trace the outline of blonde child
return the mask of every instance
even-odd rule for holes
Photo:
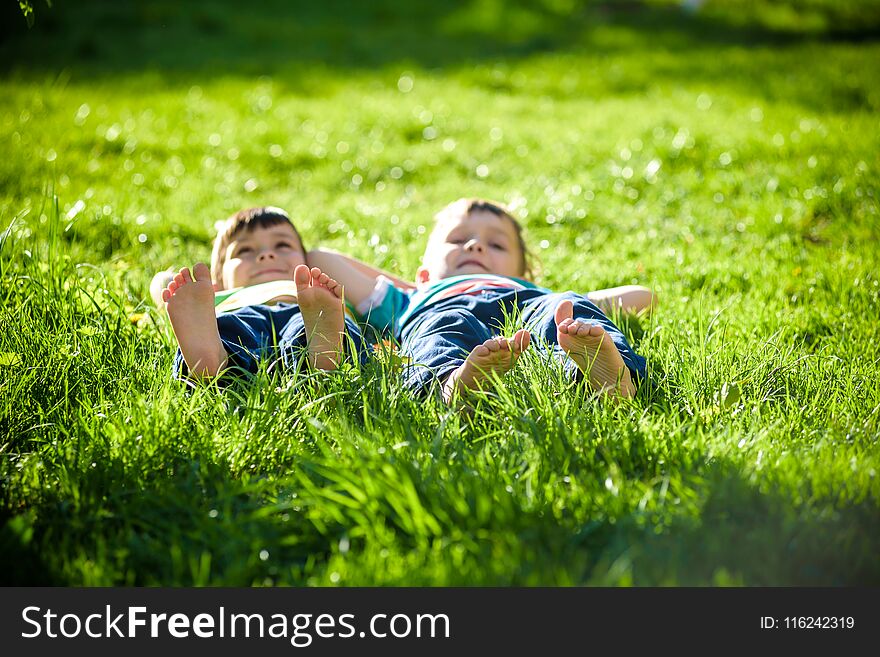
[[[465,391],[489,387],[494,376],[509,372],[534,335],[540,336],[539,349],[546,345],[574,376],[585,380],[592,389],[614,397],[631,397],[635,391],[634,380],[645,376],[645,360],[633,352],[624,335],[589,297],[571,292],[555,294],[528,281],[528,255],[517,220],[501,204],[480,199],[460,199],[438,213],[414,285],[379,274],[375,269],[340,254],[319,250],[309,252],[309,259],[345,285],[347,298],[370,325],[390,330],[400,344],[401,355],[411,362],[404,374],[406,386],[419,393],[438,383],[446,402]],[[634,309],[651,307],[655,300],[646,288],[629,287],[603,291],[595,296],[607,307]],[[518,317],[523,327],[510,336],[501,335],[507,317]]]

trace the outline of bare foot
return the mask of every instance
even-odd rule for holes
[[[191,375],[206,377],[216,376],[225,366],[228,357],[220,338],[214,308],[214,291],[209,268],[203,263],[197,263],[193,268],[193,274],[186,268],[181,269],[161,292],[161,298],[164,303],[184,359]]]
[[[442,392],[444,401],[449,403],[457,393],[467,390],[485,389],[490,385],[493,373],[501,376],[507,373],[515,364],[522,353],[530,344],[530,333],[522,328],[511,338],[498,337],[487,340],[473,349],[463,363],[446,378]]]
[[[631,397],[635,391],[630,374],[615,344],[600,325],[573,319],[573,308],[570,300],[561,301],[555,312],[555,321],[557,325],[557,342],[577,366],[587,377],[593,389],[622,397]]]
[[[340,360],[345,323],[342,296],[343,286],[316,267],[310,269],[305,265],[298,265],[294,272],[294,280],[296,285],[298,302],[305,326],[310,363],[317,368],[324,370],[335,370]]]

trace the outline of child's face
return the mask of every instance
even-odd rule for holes
[[[228,245],[222,271],[223,289],[228,289],[279,280],[293,280],[295,266],[306,263],[305,255],[301,244],[291,226],[287,222],[267,227],[257,227],[242,232]]]
[[[523,257],[515,229],[509,220],[488,211],[478,210],[461,217],[441,220],[431,235],[417,278],[418,283],[434,282],[447,277],[466,274],[492,274],[515,277],[523,277],[522,264]]]

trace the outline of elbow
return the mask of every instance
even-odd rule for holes
[[[627,311],[634,313],[650,313],[655,310],[659,302],[658,295],[652,289],[642,286],[635,286],[624,305],[628,306]]]
[[[634,285],[622,288],[616,300],[616,304],[622,312],[629,314],[651,313],[656,307],[658,303],[658,297],[654,291],[647,287]]]
[[[306,254],[306,262],[309,267],[317,267],[323,270],[327,268],[331,258],[329,251],[318,249],[309,250]]]

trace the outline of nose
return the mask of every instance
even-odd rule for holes
[[[473,238],[465,243],[464,248],[466,251],[471,252],[469,251],[483,252],[484,248],[481,242],[477,238]]]
[[[258,262],[259,261],[275,259],[275,253],[271,248],[267,248],[260,251],[257,257]]]

